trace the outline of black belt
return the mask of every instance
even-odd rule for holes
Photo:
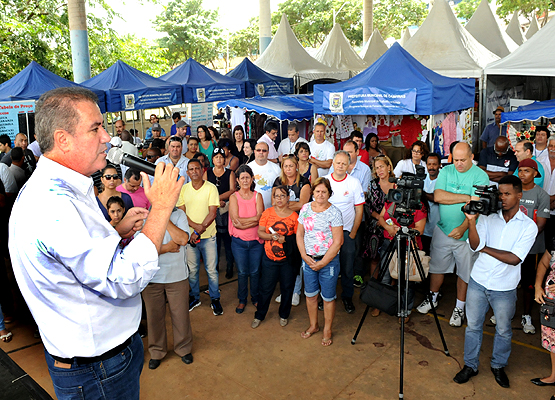
[[[313,255],[309,256],[314,260],[317,261],[322,260],[324,257],[324,255],[320,256],[311,256]]]
[[[56,356],[50,354],[53,359],[59,362],[67,364],[72,364],[75,362],[79,365],[89,364],[97,362],[104,361],[111,358],[115,356],[121,352],[127,347],[131,344],[132,339],[135,334],[134,334],[125,341],[125,342],[110,350],[98,356],[90,357],[82,357],[64,358]]]

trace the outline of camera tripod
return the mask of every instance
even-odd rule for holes
[[[419,276],[421,281],[425,281],[425,276],[421,261],[417,251],[415,236],[419,234],[418,231],[403,226],[396,234],[389,244],[385,254],[384,261],[380,263],[380,267],[377,281],[381,282],[388,268],[393,256],[397,253],[398,278],[397,283],[397,314],[400,319],[401,326],[400,333],[400,366],[399,389],[399,400],[404,397],[403,387],[404,375],[404,336],[405,318],[409,316],[408,304],[409,294],[409,275],[411,262],[411,258],[414,258]],[[444,349],[444,353],[448,356],[450,355],[443,334],[432,299],[431,293],[427,290],[427,296]],[[356,340],[369,311],[370,305],[367,305],[351,343],[353,346],[356,342]]]

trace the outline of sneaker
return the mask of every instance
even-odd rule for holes
[[[192,298],[190,298],[189,305],[189,311],[191,311],[195,308],[201,305],[201,304],[200,300],[196,299]]]
[[[363,285],[364,282],[362,277],[359,275],[355,275],[354,278],[354,287],[359,288]]]
[[[285,327],[288,323],[288,319],[280,318],[280,325],[281,327]]]
[[[530,315],[522,315],[521,324],[523,327],[523,332],[527,334],[535,334],[535,328],[532,323]]]
[[[275,302],[280,303],[281,303],[281,294],[279,295],[275,298]]]
[[[492,315],[490,318],[490,323],[493,323],[491,324],[496,325],[496,319],[495,315]]]
[[[463,321],[465,317],[465,313],[464,312],[461,308],[457,307],[455,307],[449,322],[450,326],[457,327],[463,326],[462,325]]]
[[[431,311],[432,307],[432,306],[428,299],[426,298],[416,309],[419,313],[424,314],[426,314]],[[437,310],[438,303],[436,300],[434,303],[433,301],[433,305]]]
[[[296,293],[294,293],[292,299],[292,306],[298,306],[300,302],[300,295]]]
[[[212,299],[211,303],[211,307],[215,316],[218,316],[223,314],[223,309],[220,302],[220,299]]]
[[[251,324],[251,328],[256,329],[260,324],[261,322],[262,321],[256,318],[254,318]]]

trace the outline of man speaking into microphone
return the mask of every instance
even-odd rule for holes
[[[141,314],[140,292],[158,271],[158,255],[171,213],[176,204],[184,178],[178,179],[179,170],[171,165],[159,164],[156,168],[153,186],[142,172],[146,196],[152,204],[150,212],[140,208],[131,208],[115,229],[104,219],[95,199],[91,174],[106,165],[106,144],[111,139],[102,125],[103,119],[98,107],[96,95],[87,89],[69,87],[55,89],[42,95],[35,108],[36,136],[43,154],[35,172],[21,191],[13,208],[9,226],[10,234],[9,249],[17,282],[39,328],[45,348],[45,356],[58,400],[80,397],[94,399],[139,399],[139,378],[143,363],[143,344],[137,332]],[[130,237],[142,227],[142,231],[126,246],[122,247],[122,239]]]

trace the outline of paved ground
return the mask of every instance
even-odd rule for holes
[[[145,365],[141,379],[142,399],[286,399],[398,399],[399,379],[399,327],[397,318],[384,315],[374,318],[369,315],[355,346],[350,343],[365,307],[356,296],[356,312],[349,316],[339,304],[334,325],[334,344],[327,348],[321,347],[321,333],[305,340],[299,334],[309,326],[304,297],[299,306],[293,308],[288,326],[280,328],[276,302],[272,304],[266,320],[254,331],[250,326],[255,309],[250,303],[242,315],[235,314],[237,280],[226,281],[222,276],[221,295],[225,315],[213,317],[207,295],[201,294],[202,305],[191,312],[194,340],[194,364],[185,366],[177,355],[170,353],[156,371],[148,370],[149,355],[145,350]],[[463,363],[464,328],[450,328],[447,320],[454,305],[454,279],[447,279],[445,289],[446,294],[439,306],[440,320],[452,357],[444,356],[439,336],[432,317],[414,313],[406,329],[404,394],[406,399],[549,399],[555,389],[537,387],[529,382],[530,378],[549,375],[549,354],[540,348],[540,334],[526,335],[521,331],[519,317],[514,320],[513,350],[507,372],[511,381],[511,389],[503,389],[496,384],[489,369],[494,327],[486,326],[479,374],[466,384],[458,385],[451,380]],[[0,345],[21,367],[54,397],[54,392],[45,363],[41,341],[33,338],[33,328],[28,324],[16,322],[8,326],[14,334],[13,342]],[[423,296],[418,293],[417,302]]]

